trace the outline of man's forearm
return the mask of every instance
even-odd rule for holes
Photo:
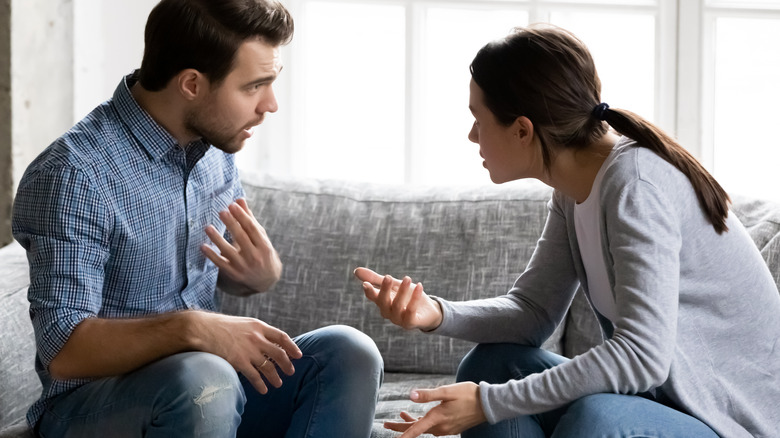
[[[136,319],[108,319],[90,318],[83,321],[75,328],[65,345],[49,366],[49,372],[56,379],[95,378],[125,374],[157,360],[180,352],[193,350],[194,341],[192,319],[196,312],[186,311]]]

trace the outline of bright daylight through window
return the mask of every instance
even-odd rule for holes
[[[780,54],[770,42],[780,40],[780,0],[748,1],[687,0],[517,1],[339,1],[297,0],[288,2],[298,22],[296,39],[286,53],[290,76],[284,79],[288,100],[282,108],[289,113],[268,124],[273,131],[257,137],[257,160],[243,160],[272,173],[314,178],[338,178],[389,183],[450,184],[489,183],[476,149],[466,138],[472,120],[467,108],[469,63],[483,43],[506,34],[512,27],[548,21],[573,31],[592,49],[603,84],[602,98],[612,106],[635,111],[676,135],[730,191],[780,199],[780,178],[770,168],[780,161],[780,142],[770,129],[779,115],[776,104],[780,96]]]
[[[780,0],[424,0],[282,0],[296,18],[296,34],[293,43],[283,49],[284,71],[275,85],[280,111],[269,116],[240,156],[239,164],[247,170],[305,178],[334,178],[387,183],[443,184],[490,183],[475,146],[466,139],[473,120],[467,106],[470,61],[484,43],[507,34],[512,27],[547,21],[567,28],[583,39],[593,53],[603,85],[602,97],[610,106],[635,111],[676,136],[714,174],[729,192],[780,200],[780,177],[774,169],[780,161],[780,140],[773,130],[780,118],[780,49]],[[94,8],[95,0],[74,1],[75,26],[75,115],[76,121],[114,91],[114,78],[140,65],[144,21],[156,0],[129,2],[102,2],[104,9]],[[96,39],[94,22],[117,31]]]

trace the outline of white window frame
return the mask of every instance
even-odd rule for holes
[[[685,52],[691,59],[678,59],[680,84],[686,84],[680,88],[679,104],[678,136],[710,172],[717,174],[715,167],[715,117],[714,113],[715,83],[715,24],[718,18],[727,17],[762,18],[780,19],[780,0],[773,3],[764,2],[709,0],[686,1],[680,0],[680,22],[689,25],[681,35],[679,43],[681,53]]]
[[[427,0],[423,1],[403,0],[337,0],[341,3],[400,5],[406,6],[406,100],[405,123],[405,183],[415,183],[414,175],[418,174],[414,157],[415,140],[419,134],[416,121],[420,103],[416,100],[420,61],[423,44],[417,43],[425,25],[424,13],[427,7],[436,6],[468,5],[488,9],[498,7],[505,9],[515,7],[529,12],[529,22],[547,22],[551,10],[562,9],[573,11],[633,11],[652,14],[656,17],[655,70],[655,122],[665,129],[675,133],[677,129],[677,83],[676,70],[677,48],[677,0],[638,0],[630,2],[615,0],[603,0],[599,2],[581,2],[550,0],[509,1],[505,0]],[[305,40],[304,36],[307,31],[305,8],[306,4],[323,0],[289,0],[284,3],[296,19],[296,35],[292,43],[283,50],[283,62],[293,66],[281,76],[276,85],[281,110],[267,119],[267,125],[256,133],[255,145],[242,152],[253,165],[253,169],[281,175],[300,175],[296,167],[305,151],[298,134],[304,122],[299,103],[302,99],[301,91],[292,85],[301,82],[303,71],[294,66],[304,64],[305,51],[296,48],[296,41]],[[463,127],[464,134],[469,127]]]

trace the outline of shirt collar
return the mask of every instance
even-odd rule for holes
[[[164,128],[159,124],[137,103],[130,90],[137,81],[137,71],[124,77],[115,90],[113,97],[113,101],[121,119],[126,125],[133,135],[146,150],[153,159],[158,159],[163,157],[173,149],[179,146],[177,140]],[[198,140],[186,145],[186,151],[199,150],[198,155],[202,156],[209,147],[205,141]]]

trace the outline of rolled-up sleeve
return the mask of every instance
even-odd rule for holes
[[[105,265],[109,258],[108,238],[111,219],[104,201],[87,177],[79,170],[68,167],[29,170],[21,182],[14,204],[13,225],[14,238],[27,250],[30,272],[30,286],[28,292],[31,319],[34,327],[39,359],[46,369],[63,347],[77,325],[84,319],[97,316],[101,307]]]

